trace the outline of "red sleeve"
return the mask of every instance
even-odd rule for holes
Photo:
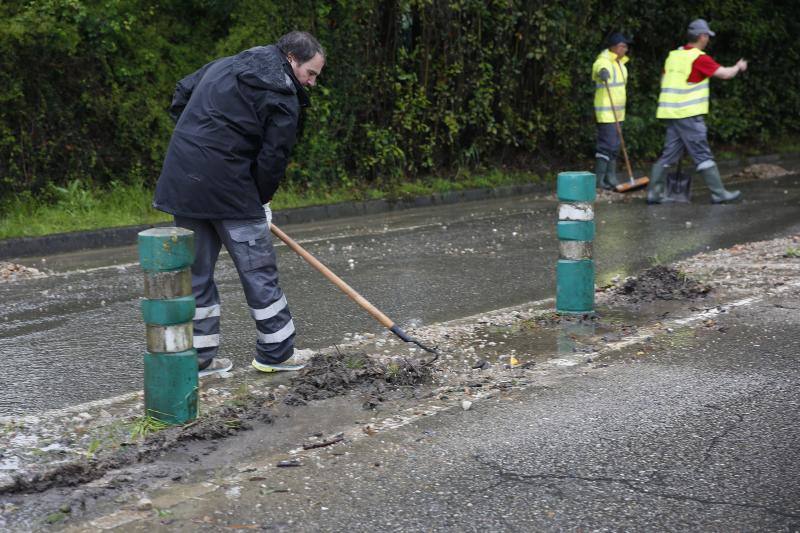
[[[716,62],[711,56],[705,54],[700,56],[693,62],[691,73],[687,80],[690,83],[698,83],[712,76],[721,65]]]

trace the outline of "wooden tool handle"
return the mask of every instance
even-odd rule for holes
[[[313,267],[323,274],[327,279],[333,283],[349,297],[364,309],[385,327],[391,329],[395,325],[393,321],[374,306],[356,291],[296,242],[287,235],[274,224],[270,224],[271,232]]]
[[[621,128],[619,124],[610,89],[607,80],[602,80],[606,88],[612,113],[614,117],[616,130],[620,138],[621,146],[630,182],[634,180],[632,170],[627,153]]]

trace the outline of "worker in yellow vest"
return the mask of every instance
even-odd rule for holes
[[[733,66],[723,67],[703,51],[715,34],[704,19],[698,19],[691,22],[688,28],[688,44],[670,52],[665,62],[657,113],[657,118],[666,120],[667,125],[666,138],[662,154],[653,167],[647,193],[647,203],[667,203],[672,200],[665,193],[666,177],[669,167],[679,160],[685,148],[694,160],[697,171],[701,174],[710,190],[712,203],[722,203],[734,201],[741,197],[740,191],[728,191],[723,187],[719,171],[707,140],[707,130],[704,118],[709,109],[709,78],[729,80],[747,69],[747,62],[742,58]]]
[[[607,47],[597,57],[592,68],[592,78],[595,84],[594,108],[597,125],[597,137],[595,157],[596,161],[596,176],[599,187],[612,191],[618,183],[616,176],[616,160],[620,147],[620,139],[615,126],[615,112],[621,128],[625,118],[626,96],[626,87],[628,76],[626,64],[629,60],[627,56],[630,41],[620,33],[614,33],[607,39]],[[611,100],[615,109],[611,109]],[[609,100],[609,90],[612,96]]]

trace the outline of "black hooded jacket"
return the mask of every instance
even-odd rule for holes
[[[290,152],[296,140],[300,108],[308,105],[308,95],[296,79],[286,58],[275,45],[251,48],[234,56],[218,59],[178,82],[170,110],[176,126],[170,141],[156,189],[153,207],[178,216],[208,219],[246,219],[264,217],[262,205],[271,200],[284,174]]]

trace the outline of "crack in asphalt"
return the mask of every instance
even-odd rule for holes
[[[524,474],[512,471],[490,461],[484,459],[478,453],[473,457],[481,465],[491,470],[502,479],[493,486],[485,487],[482,492],[509,482],[513,483],[536,484],[535,481],[547,480],[572,481],[582,481],[592,483],[615,483],[624,485],[634,492],[648,496],[652,496],[681,501],[687,501],[710,505],[725,505],[744,508],[761,510],[779,516],[789,518],[800,518],[800,514],[785,511],[764,505],[749,503],[743,503],[701,498],[682,494],[647,490],[647,487],[639,487],[635,485],[638,480],[605,476],[582,476],[562,474]],[[644,481],[644,483],[652,482],[651,478]]]
[[[732,432],[745,420],[744,416],[738,413],[732,413],[737,417],[737,421],[731,423],[721,432],[717,435],[713,436],[704,453],[702,462],[702,466],[707,467],[712,459],[714,448],[728,435]]]
[[[738,419],[730,423],[728,427],[712,438],[705,451],[702,462],[702,466],[706,466],[711,461],[714,449],[719,443],[723,439],[741,424],[745,419],[744,415],[735,412],[731,413]],[[746,404],[752,403],[757,398],[765,393],[768,389],[772,388],[775,384],[770,382],[749,394],[739,402],[740,406]],[[704,407],[717,410],[722,410],[722,407],[712,404],[708,404]]]

